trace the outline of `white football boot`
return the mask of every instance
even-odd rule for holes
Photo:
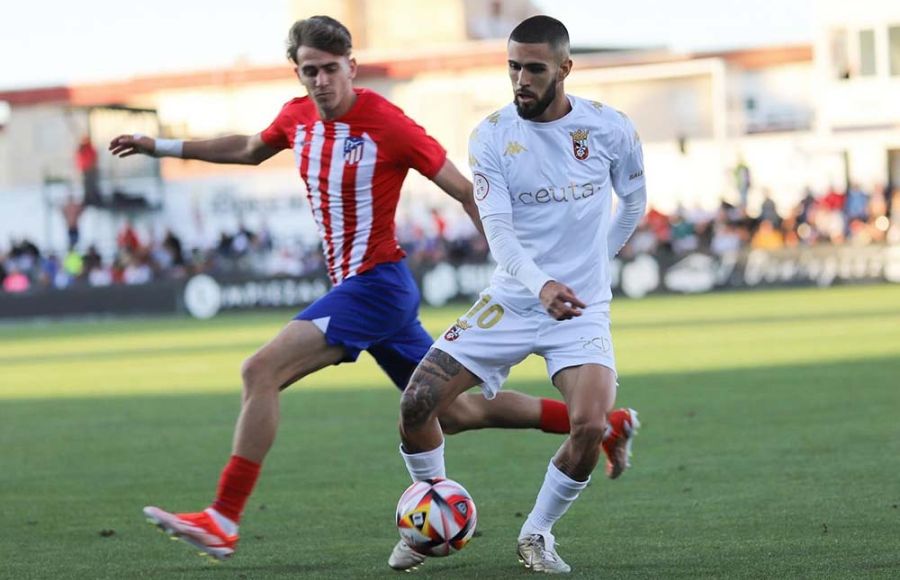
[[[401,539],[394,547],[388,561],[389,566],[394,570],[403,571],[412,571],[425,562],[426,556],[415,551],[405,542]]]
[[[531,534],[518,539],[518,554],[519,560],[526,568],[536,572],[555,574],[567,573],[571,572],[571,567],[559,557],[555,549],[555,540],[552,534]]]

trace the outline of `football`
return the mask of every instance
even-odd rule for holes
[[[396,517],[397,526],[401,537],[413,550],[423,555],[440,557],[447,556],[465,547],[472,537],[477,523],[476,507],[470,495],[463,486],[453,480],[442,478],[436,478],[413,483],[401,496],[397,506]]]

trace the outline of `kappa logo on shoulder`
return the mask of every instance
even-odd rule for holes
[[[515,156],[527,150],[523,145],[516,141],[508,142],[504,151],[504,156]]]

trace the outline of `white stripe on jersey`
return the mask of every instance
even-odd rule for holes
[[[377,145],[367,133],[363,133],[362,137],[365,141],[362,159],[359,163],[356,176],[356,201],[357,223],[353,237],[348,277],[356,274],[362,263],[368,244],[373,222],[373,206],[372,183],[377,157]]]
[[[345,166],[345,158],[343,153],[344,141],[349,135],[350,127],[345,123],[334,123],[334,136],[328,181],[328,208],[332,233],[331,237],[333,252],[333,261],[328,267],[334,266],[335,285],[343,280],[343,250],[345,242],[344,237],[344,214],[342,190],[343,175]]]
[[[297,168],[300,169],[302,161],[302,152],[305,141],[305,125],[301,124],[297,124],[295,131],[295,135],[293,151]]]
[[[311,208],[322,242],[323,250],[327,253],[327,248],[325,240],[324,220],[322,211],[321,194],[319,190],[320,181],[319,177],[322,156],[321,154],[324,142],[324,126],[322,122],[317,121],[312,128],[312,139],[309,151],[309,163],[307,173],[307,180],[311,202]]]

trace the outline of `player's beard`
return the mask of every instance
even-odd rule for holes
[[[551,83],[544,94],[529,104],[524,104],[519,101],[518,97],[514,95],[514,101],[517,112],[521,118],[528,120],[538,117],[546,110],[555,98],[557,93],[556,88],[556,83]]]

